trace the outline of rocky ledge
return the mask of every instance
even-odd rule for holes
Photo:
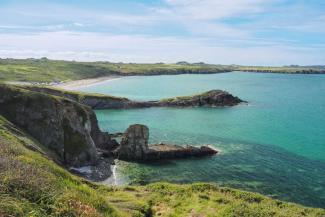
[[[153,145],[148,145],[149,133],[148,127],[139,124],[135,124],[130,126],[125,132],[121,142],[120,146],[114,151],[115,155],[118,159],[130,161],[152,161],[168,159],[173,159],[193,157],[201,157],[213,155],[218,153],[218,151],[208,146],[194,147],[196,146],[182,146],[167,144],[162,143]]]
[[[192,157],[203,157],[217,154],[219,152],[208,145],[204,145],[199,147],[189,145],[183,146],[161,143],[159,144],[151,145],[149,146],[149,150],[146,156],[145,160],[150,161],[168,159],[176,159]]]

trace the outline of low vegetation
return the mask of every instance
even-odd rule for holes
[[[191,64],[186,62],[181,62],[173,64],[166,64],[162,63],[150,64],[120,63],[102,62],[78,62],[72,61],[50,60],[46,58],[40,59],[26,59],[22,60],[14,59],[0,59],[0,81],[40,82],[44,83],[65,81],[114,75],[118,75],[122,76],[129,75],[135,75],[184,74],[207,74],[224,72],[237,71],[267,72],[278,73],[325,73],[325,66],[315,66],[305,67],[297,66],[275,67],[261,67],[249,66],[227,65],[216,65],[200,63]]]
[[[76,91],[65,90],[65,89],[48,86],[36,85],[12,85],[10,86],[15,86],[24,89],[38,92],[50,94],[51,95],[63,97],[75,100],[75,101],[80,102],[84,99],[89,98],[93,99],[114,100],[130,100],[128,99],[123,97],[119,97],[106,94],[92,93],[91,93]]]
[[[319,216],[325,216],[325,210],[305,207],[270,199],[258,194],[218,187],[214,185],[201,183],[188,185],[180,185],[164,183],[156,183],[144,186],[109,187],[93,183],[72,175],[54,162],[48,150],[4,118],[0,116],[0,216],[26,216],[31,217],[58,216],[141,216],[145,217],[156,216],[245,216],[249,217],[256,216]]]

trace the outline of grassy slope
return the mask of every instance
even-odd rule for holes
[[[325,210],[306,208],[298,205],[272,200],[258,194],[223,188],[208,184],[176,185],[164,183],[158,183],[145,186],[109,187],[98,185],[72,175],[56,164],[44,154],[48,151],[5,119],[0,116],[0,216],[131,216],[245,216],[249,217],[256,216],[325,216]]]
[[[83,99],[88,98],[98,99],[109,100],[122,100],[120,101],[126,100],[130,100],[124,97],[119,97],[106,94],[92,93],[83,92],[66,90],[61,88],[57,88],[52,86],[40,85],[11,85],[24,89],[39,92],[47,93],[52,95],[65,97],[73,99],[78,102],[79,102]]]
[[[201,73],[214,73],[238,70],[249,71],[274,72],[279,73],[325,73],[325,68],[319,67],[266,67],[244,66],[227,66],[219,65],[197,64],[165,64],[161,63],[153,64],[128,64],[120,63],[98,62],[83,62],[65,61],[42,59],[27,59],[23,60],[7,59],[0,59],[0,81],[27,81],[42,82],[61,81],[74,80],[112,75],[142,75],[165,74]]]
[[[74,80],[104,76],[113,75],[147,74],[153,74],[158,73],[171,74],[196,72],[215,73],[224,71],[225,69],[220,66],[180,65],[174,64],[129,64],[101,62],[94,62],[90,63],[82,62],[64,61],[41,59],[28,59],[24,60],[4,59],[0,60],[0,80],[15,81],[33,81],[44,82],[59,81]]]

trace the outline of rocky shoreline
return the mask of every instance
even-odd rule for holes
[[[37,140],[41,146],[46,148],[48,156],[53,156],[52,160],[65,167],[74,173],[94,181],[103,181],[112,175],[111,167],[115,159],[130,161],[139,161],[143,162],[194,157],[201,157],[215,155],[218,151],[208,146],[181,146],[165,143],[149,145],[149,128],[139,124],[131,125],[125,132],[114,135],[100,131],[96,116],[91,107],[96,108],[102,102],[103,108],[108,105],[112,108],[124,108],[171,107],[205,106],[210,107],[233,106],[245,102],[224,91],[214,90],[193,96],[179,97],[157,101],[145,102],[137,102],[122,98],[107,96],[80,95],[76,92],[65,92],[61,90],[34,86],[23,86],[0,84],[0,114]],[[116,137],[121,137],[120,142],[117,141]]]

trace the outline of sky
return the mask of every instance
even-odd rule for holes
[[[265,65],[325,65],[325,0],[132,0],[68,0],[27,0],[0,0],[0,58],[34,58],[47,57],[51,59],[58,59],[84,61],[99,61],[152,63],[159,62],[173,63],[178,61],[199,62],[218,64]]]

